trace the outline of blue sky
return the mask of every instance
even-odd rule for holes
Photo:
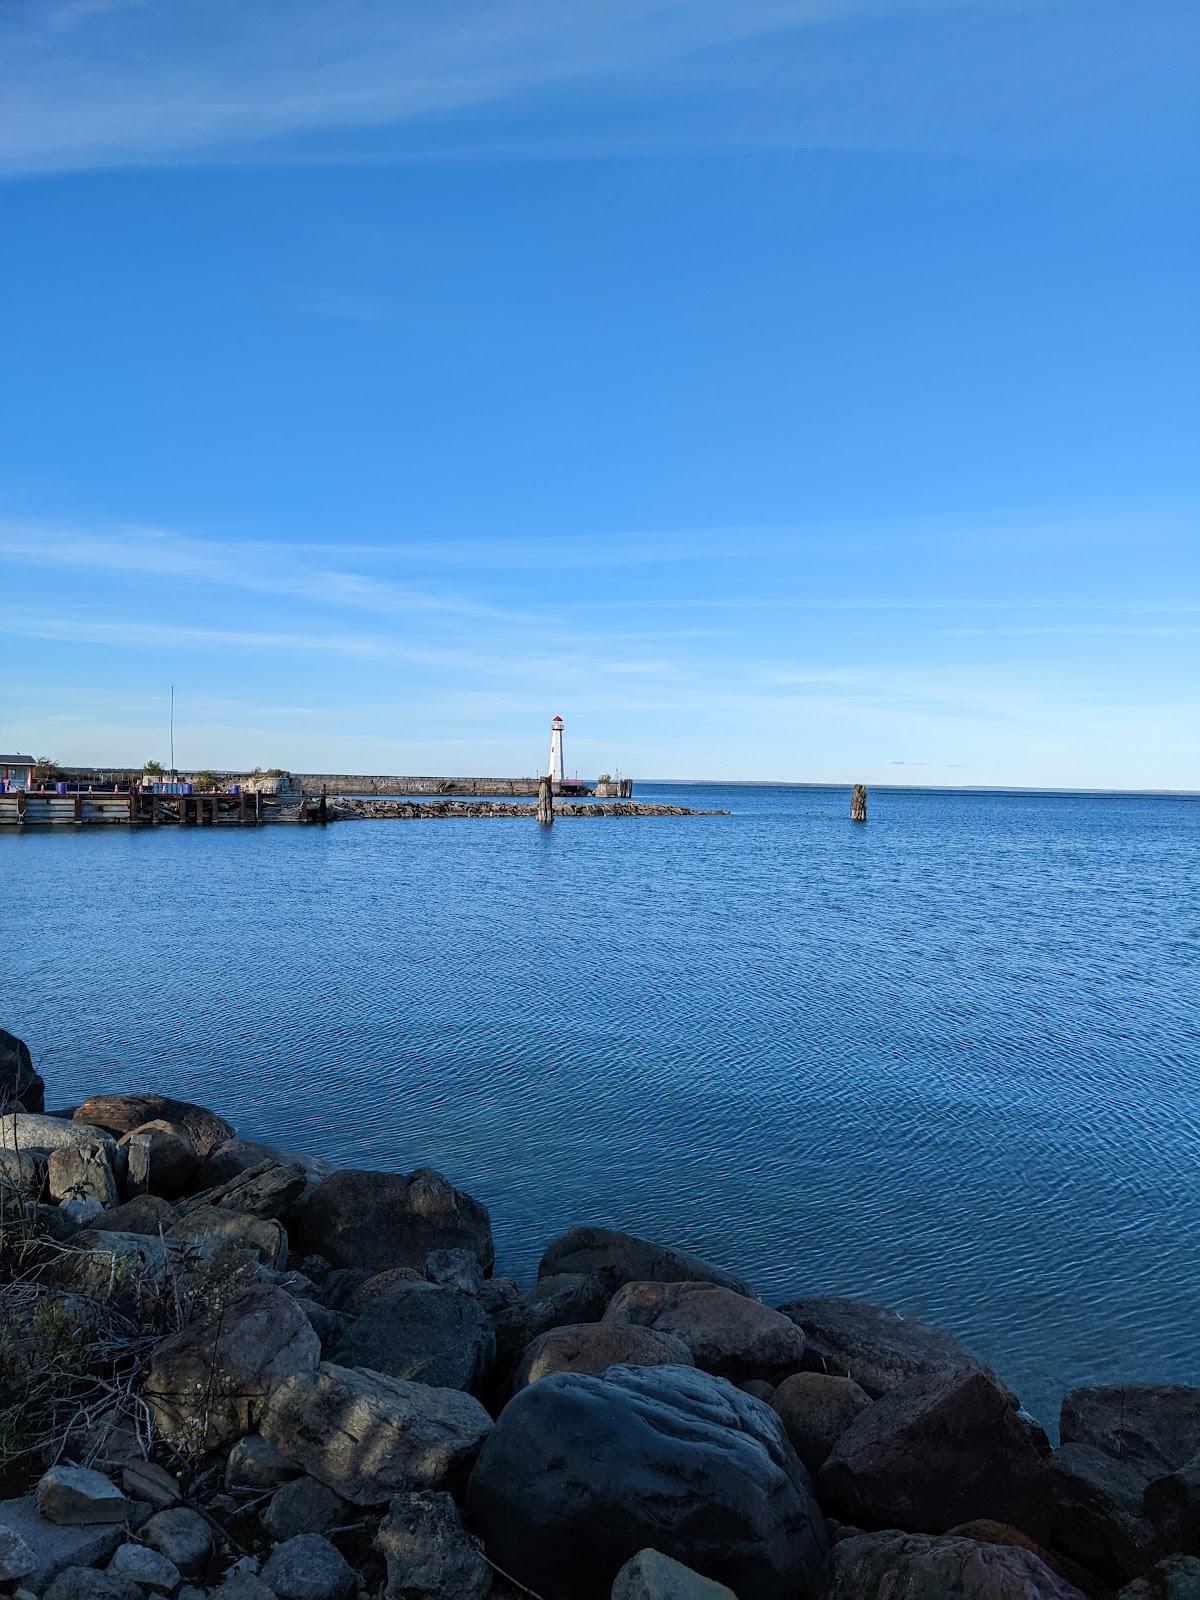
[[[86,763],[164,758],[168,686],[176,684],[180,763],[450,773],[526,773],[544,760],[549,716],[565,716],[568,767],[658,776],[1200,789],[1200,455],[1197,446],[1200,9],[1185,0],[480,0],[289,0],[9,0],[0,10],[0,668],[0,744]]]

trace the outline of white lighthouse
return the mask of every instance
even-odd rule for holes
[[[563,719],[556,715],[551,722],[551,739],[548,776],[554,784],[562,784],[564,774],[563,759]]]

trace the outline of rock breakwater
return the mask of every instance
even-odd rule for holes
[[[591,1225],[549,1241],[533,1285],[500,1274],[487,1209],[438,1173],[341,1171],[282,1146],[244,1142],[216,1111],[146,1092],[97,1095],[71,1111],[43,1112],[44,1087],[19,1039],[0,1039],[0,1594],[48,1600],[485,1600],[945,1600],[1200,1600],[1200,1389],[1149,1383],[1070,1391],[1056,1448],[988,1365],[955,1337],[875,1305],[809,1292],[770,1308],[733,1271],[670,1245]]]
[[[536,821],[536,807],[526,803],[497,801],[415,801],[404,799],[349,798],[338,797],[330,799],[329,812],[332,820],[409,820],[463,818],[517,818]],[[699,810],[680,806],[632,801],[571,801],[555,800],[554,817],[658,817],[725,816],[731,814],[726,810]]]

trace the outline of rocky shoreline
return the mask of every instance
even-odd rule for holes
[[[44,1085],[21,1041],[0,1031],[0,1496],[0,1595],[49,1600],[485,1600],[959,1600],[1200,1600],[1200,1389],[1151,1383],[1071,1390],[1063,1400],[1060,1445],[1052,1445],[989,1366],[955,1337],[875,1305],[807,1293],[768,1308],[737,1275],[676,1248],[603,1227],[578,1226],[548,1244],[531,1286],[498,1274],[487,1209],[436,1172],[337,1171],[312,1157],[242,1139],[218,1112],[152,1093],[106,1094],[46,1115]]]
[[[497,801],[419,801],[400,799],[330,797],[329,813],[332,820],[379,820],[392,819],[413,820],[463,817],[536,819],[536,806],[529,803]],[[631,801],[566,801],[559,799],[554,802],[554,817],[656,817],[729,816],[729,810],[700,810],[672,805]]]

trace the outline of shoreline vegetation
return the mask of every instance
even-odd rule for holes
[[[794,1299],[769,1307],[728,1267],[606,1226],[578,1225],[547,1244],[534,1283],[519,1286],[496,1260],[488,1211],[438,1172],[344,1171],[285,1147],[243,1140],[219,1112],[151,1092],[94,1095],[75,1107],[45,1112],[45,1086],[21,1040],[0,1030],[0,1595],[51,1600],[485,1600],[1037,1600],[1198,1600],[1200,1588],[1200,1388],[1149,1383],[1072,1389],[1064,1398],[1057,1447],[987,1364],[956,1337],[868,1302],[824,1296],[798,1281]]]

